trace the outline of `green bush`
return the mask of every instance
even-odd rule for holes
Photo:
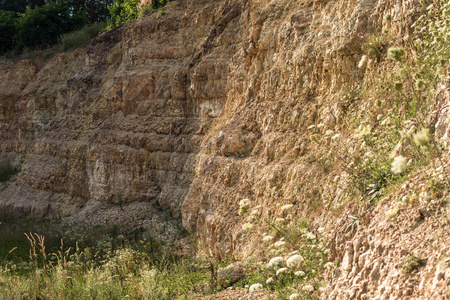
[[[111,17],[108,21],[107,29],[111,29],[115,27],[119,26],[125,23],[136,19],[156,9],[163,7],[173,0],[152,0],[151,3],[145,4],[139,8],[139,0],[114,0],[113,6],[109,9]],[[157,18],[161,17],[165,12],[161,10],[158,13]]]
[[[111,16],[111,19],[108,20],[108,29],[110,29],[121,25],[125,23],[133,20],[138,17],[138,8],[139,0],[115,0],[111,8],[109,8]]]
[[[97,36],[101,30],[105,27],[106,23],[97,23],[93,24],[85,25],[82,29],[63,35],[61,41],[61,47],[64,51],[73,49],[80,48],[87,46],[93,38]]]

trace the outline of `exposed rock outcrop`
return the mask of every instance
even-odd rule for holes
[[[294,204],[293,215],[308,216],[316,227],[323,226],[339,231],[339,225],[347,216],[334,216],[326,210],[340,201],[344,186],[348,183],[345,175],[325,172],[323,162],[332,148],[340,147],[337,133],[344,132],[343,104],[337,93],[343,85],[360,80],[364,74],[357,68],[365,35],[390,27],[392,34],[405,35],[420,9],[416,1],[389,0],[279,1],[255,0],[178,0],[164,8],[166,14],[158,18],[155,12],[97,37],[88,49],[57,55],[45,64],[36,60],[2,61],[0,65],[0,159],[22,166],[17,180],[0,193],[0,207],[3,212],[19,215],[46,216],[70,215],[77,220],[89,222],[95,219],[102,224],[136,217],[136,211],[158,215],[138,224],[149,227],[166,222],[174,233],[181,220],[186,229],[197,232],[203,250],[214,256],[242,258],[251,253],[260,240],[250,238],[251,234],[242,230],[243,218],[238,215],[239,201],[248,197],[252,208],[262,205],[261,219],[277,218],[276,205]],[[442,260],[449,250],[440,248],[428,260],[438,265],[426,265],[427,275],[411,278],[391,266],[406,258],[398,245],[406,238],[420,250],[419,226],[403,237],[386,218],[381,204],[363,232],[357,232],[354,237],[336,238],[331,257],[343,259],[337,274],[329,274],[330,285],[326,293],[331,299],[386,297],[390,295],[408,298],[443,297],[450,274],[447,262]],[[320,145],[316,144],[313,133],[321,137]],[[430,234],[437,234],[441,229],[431,227]],[[446,124],[438,131],[446,134]],[[130,209],[129,215],[118,208]],[[448,119],[441,117],[439,125]],[[163,225],[156,233],[166,230]]]

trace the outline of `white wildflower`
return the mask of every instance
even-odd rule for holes
[[[332,130],[327,130],[324,135],[326,136],[330,136],[334,134],[334,131]]]
[[[316,238],[315,234],[314,234],[310,232],[308,232],[305,236],[307,239],[312,240],[316,239]]]
[[[400,210],[400,205],[396,205],[395,207],[387,212],[386,211],[386,216],[390,218],[394,218],[398,213]]]
[[[423,128],[413,136],[416,145],[421,146],[425,146],[430,142],[431,138],[429,130],[427,128]]]
[[[286,268],[279,268],[281,269],[277,270],[276,275],[278,276],[283,273],[287,273],[288,271],[288,269]]]
[[[250,223],[246,223],[242,225],[242,229],[246,231],[248,231],[252,229],[253,229],[254,225]]]
[[[323,227],[319,227],[317,230],[319,234],[322,234],[325,230],[325,228]]]
[[[298,267],[301,262],[304,261],[304,258],[300,255],[297,254],[292,256],[286,261],[288,267],[292,268],[294,267]]]
[[[388,125],[391,123],[391,120],[388,116],[387,118],[383,120],[383,121],[379,124],[383,126]]]
[[[302,290],[309,292],[313,292],[314,291],[314,287],[311,285],[307,285],[303,286]]]
[[[255,292],[255,291],[263,289],[263,288],[262,284],[256,283],[258,284],[254,284],[250,286],[249,291],[251,293]]]
[[[299,277],[304,277],[306,275],[305,272],[301,271],[296,271],[294,274]]]
[[[355,134],[355,137],[359,138],[363,138],[365,136],[369,135],[371,131],[371,126],[367,125],[366,126],[362,125],[360,125],[357,130]]]
[[[241,215],[242,215],[248,212],[248,207],[250,203],[250,200],[248,199],[244,199],[240,201],[239,204],[240,207],[239,208],[238,214]]]
[[[251,215],[255,217],[259,214],[259,210],[258,209],[254,209],[253,211],[252,209]]]
[[[250,202],[250,200],[248,199],[243,199],[239,202],[239,206],[249,206]]]
[[[295,293],[291,295],[290,294],[289,300],[295,300],[300,299],[300,298],[299,294]]]
[[[363,55],[359,63],[358,64],[358,68],[361,69],[365,67],[366,65],[367,67],[368,59],[366,55]]]
[[[274,237],[270,235],[265,235],[267,236],[264,236],[262,240],[265,242],[269,242],[273,240],[274,238]]]
[[[283,218],[276,218],[275,221],[276,224],[284,224],[286,220]]]
[[[287,243],[285,241],[281,240],[279,241],[275,243],[274,242],[274,246],[278,248],[285,245]]]
[[[407,167],[407,158],[401,155],[396,157],[395,157],[392,163],[391,171],[396,174],[399,174],[403,172]]]
[[[273,258],[269,261],[268,266],[270,267],[282,264],[284,262],[284,258],[282,257],[275,257]]]

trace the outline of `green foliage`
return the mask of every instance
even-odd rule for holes
[[[111,7],[113,0],[68,0],[68,2],[70,9],[73,13],[82,12],[91,24],[94,23],[105,22],[110,16],[108,8]]]
[[[86,22],[85,17],[80,14],[71,15],[67,4],[63,2],[48,2],[48,3],[40,7],[33,9],[29,7],[18,21],[17,28],[17,33],[16,37],[17,41],[17,47],[20,51],[25,48],[29,48],[33,49],[47,47],[58,42],[63,34],[75,30],[80,29]]]
[[[27,0],[13,0],[15,1],[7,0],[0,0],[0,10],[10,11],[12,12],[21,13],[25,12],[26,6],[28,5]]]
[[[14,48],[14,39],[16,24],[16,13],[9,11],[0,10],[0,55],[1,55]]]
[[[164,14],[165,16],[165,11],[162,9],[160,9],[157,14],[156,17],[157,19],[163,16]]]
[[[401,263],[400,266],[406,274],[407,273],[412,273],[424,264],[424,260],[423,260],[416,256],[417,255],[413,253],[410,257]]]
[[[369,58],[373,59],[378,62],[381,60],[383,55],[386,51],[388,45],[388,41],[385,35],[372,35],[367,41],[364,45],[363,47],[363,51],[367,54]]]
[[[94,37],[96,37],[99,33],[106,25],[105,23],[95,23],[86,25],[80,30],[69,33],[63,35],[61,41],[61,49],[65,51],[84,47],[88,45]]]
[[[153,0],[152,3],[153,9],[157,9],[163,7],[168,3],[174,0]]]
[[[170,252],[170,248],[143,236],[144,230],[138,230],[126,233],[120,231],[118,227],[88,229],[75,226],[65,228],[58,221],[42,220],[16,221],[3,218],[0,224],[0,235],[2,242],[0,246],[0,295],[7,295],[7,299],[84,299],[173,299],[188,295],[193,295],[198,291],[202,291],[203,286],[210,279],[208,270],[196,268],[199,262],[177,256]],[[17,234],[23,228],[45,231],[45,236],[37,233]],[[13,245],[10,249],[6,253],[6,247]]]
[[[256,269],[249,275],[238,282],[237,286],[250,285],[258,283],[263,285],[266,288],[276,293],[278,299],[287,299],[291,294],[296,293],[301,295],[300,299],[316,299],[320,294],[319,288],[325,284],[322,280],[322,275],[325,268],[330,267],[331,263],[327,263],[328,252],[325,237],[321,229],[314,233],[308,228],[308,224],[306,220],[302,220],[287,224],[277,222],[267,222],[269,234],[264,236],[263,240],[266,244],[267,252],[270,252],[273,258],[281,256],[286,257],[282,261],[270,264],[270,258],[268,264],[256,264]],[[295,256],[299,259],[294,263],[288,259]]]
[[[172,0],[154,0],[149,3],[143,5],[139,8],[139,0],[114,0],[112,5],[109,9],[111,17],[108,21],[107,30],[121,25],[125,23],[136,19],[156,9],[163,7]],[[157,14],[156,18],[158,18],[165,14],[165,11],[159,10]]]
[[[108,21],[108,29],[110,29],[121,25],[125,23],[133,20],[138,17],[138,8],[139,0],[115,0],[113,4],[109,9],[111,17]]]

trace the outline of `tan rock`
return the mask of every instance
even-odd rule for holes
[[[245,274],[245,264],[241,262],[235,262],[224,268],[219,269],[217,272],[217,279],[219,284],[223,287],[227,287],[241,279]]]

